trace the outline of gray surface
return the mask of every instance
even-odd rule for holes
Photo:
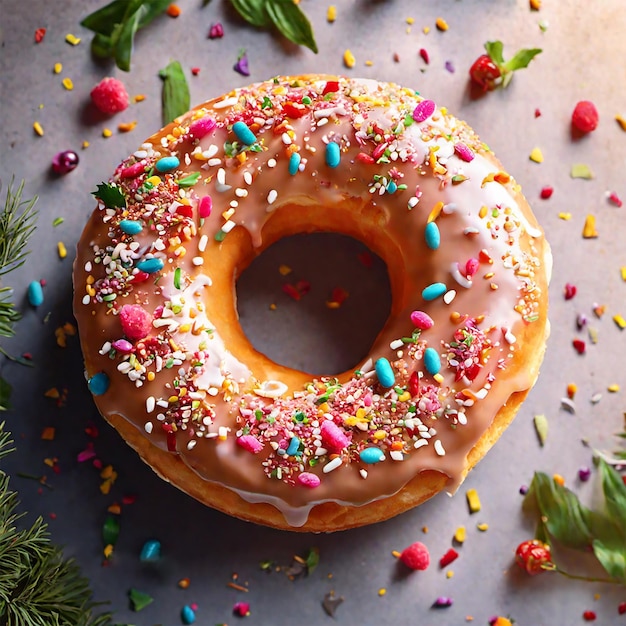
[[[110,600],[118,620],[141,624],[179,624],[182,604],[198,602],[198,625],[239,621],[230,611],[237,599],[250,602],[252,612],[245,624],[384,624],[459,625],[469,616],[483,626],[493,614],[510,615],[521,626],[583,623],[583,610],[595,609],[600,625],[626,623],[616,604],[626,599],[622,590],[546,576],[529,579],[511,565],[515,546],[533,533],[521,515],[518,489],[537,470],[559,473],[586,498],[592,498],[593,484],[577,485],[577,469],[591,462],[583,437],[600,447],[613,446],[612,434],[622,428],[624,335],[610,319],[614,313],[626,314],[620,267],[626,263],[623,241],[624,210],[608,205],[605,193],[611,189],[626,198],[624,167],[626,136],[612,118],[626,109],[623,97],[626,18],[622,0],[604,0],[592,9],[586,0],[546,1],[540,13],[529,11],[527,0],[339,1],[337,22],[326,23],[327,2],[301,1],[313,22],[320,49],[318,56],[241,23],[222,0],[182,2],[183,14],[176,20],[164,17],[139,36],[130,74],[93,62],[88,51],[89,34],[78,26],[80,18],[103,3],[96,0],[56,2],[0,0],[0,116],[0,180],[27,178],[27,195],[39,194],[39,223],[28,264],[9,278],[24,314],[16,339],[5,343],[13,353],[32,352],[36,366],[31,370],[2,361],[2,374],[15,385],[14,410],[5,416],[19,448],[5,463],[10,472],[47,473],[54,491],[14,476],[25,509],[49,519],[51,536],[79,561],[100,600]],[[555,263],[551,292],[552,333],[540,380],[513,425],[452,499],[443,494],[414,511],[375,526],[328,536],[315,536],[278,532],[237,521],[202,507],[153,475],[98,416],[82,379],[81,354],[75,337],[64,350],[55,345],[54,329],[71,320],[71,254],[93,204],[90,193],[123,157],[160,126],[160,82],[156,73],[174,57],[202,72],[190,80],[193,103],[276,73],[341,72],[399,82],[416,88],[470,122],[523,186],[554,247]],[[300,267],[316,289],[306,306],[296,306],[280,291],[281,278],[273,261],[258,270],[256,281],[264,285],[241,298],[250,337],[296,348],[288,362],[313,348],[330,356],[338,343],[322,302],[334,280],[320,281],[294,246],[287,244],[280,262]],[[487,39],[503,39],[506,55],[520,47],[542,46],[545,52],[506,89],[472,101],[467,88],[467,70]],[[147,99],[108,122],[115,135],[106,141],[100,134],[106,123],[88,114],[88,93],[95,83],[109,73],[123,78],[131,94],[144,93]],[[102,568],[100,529],[108,506],[126,494],[137,494],[137,503],[123,507],[120,536],[112,566]],[[76,456],[88,443],[84,428],[92,422],[101,430],[95,444],[99,459],[114,465],[119,477],[110,496],[100,495],[98,471],[88,464],[78,465]],[[263,573],[258,563],[266,558],[285,565],[312,545],[320,548],[321,564],[311,577],[291,582],[283,572]],[[595,100],[602,122],[594,135],[574,142],[569,135],[569,114],[579,99]],[[418,539],[428,543],[434,562],[428,571],[402,576],[391,553]],[[599,341],[580,357],[572,348],[577,313],[585,312],[599,332]],[[455,528],[466,524],[469,534],[450,580],[435,562],[450,546]],[[71,148],[81,153],[79,169],[63,178],[50,177],[49,164],[56,151]],[[137,559],[140,547],[150,537],[163,543],[163,561],[148,568]],[[24,303],[27,283],[45,277],[45,304],[35,312]],[[154,595],[155,602],[138,615],[129,611],[126,593],[132,586]],[[280,334],[297,315],[326,329],[311,335]],[[547,414],[551,428],[546,446],[539,448],[531,420],[537,412]],[[333,621],[325,615],[319,602],[330,589],[345,598]],[[252,74],[248,80],[231,70],[241,47],[248,50]],[[574,416],[559,409],[569,382],[579,385]],[[572,180],[568,172],[574,162],[588,163],[596,174],[592,181]],[[479,491],[484,509],[471,517],[463,494],[471,486]],[[583,241],[581,233],[586,213],[596,214],[599,238]],[[43,394],[51,386],[67,390],[67,400],[60,408]],[[226,36],[215,42],[205,38],[210,23],[223,20]],[[250,586],[247,594],[225,586],[235,571]],[[433,611],[431,604],[441,594],[455,599],[452,608]],[[51,424],[58,429],[55,441],[42,443],[39,432]],[[356,67],[347,71],[341,62],[345,47],[358,59]],[[577,284],[578,296],[566,302],[562,294],[566,282]],[[546,161],[539,165],[527,159],[534,146],[542,149]],[[133,133],[116,133],[117,122],[138,121]],[[34,30],[44,25],[49,30],[42,45],[33,44]],[[442,34],[433,28],[436,16],[444,16],[451,28]],[[77,48],[63,42],[68,31],[84,38]],[[55,475],[42,461],[56,456],[62,473]],[[556,189],[548,202],[537,199],[544,184]],[[365,306],[358,324],[379,324]],[[595,302],[608,306],[602,320],[592,316]],[[55,246],[62,239],[70,253],[60,261]],[[60,83],[66,75],[74,80],[74,90],[68,93]],[[33,121],[41,121],[46,136],[34,136]],[[417,53],[424,46],[432,60],[427,67]],[[182,576],[192,579],[188,590],[175,585]],[[619,393],[606,392],[610,383],[622,383]],[[476,531],[478,521],[490,524],[486,534]],[[61,75],[51,73],[55,61],[64,64]],[[65,222],[53,230],[51,221],[60,215]],[[539,19],[549,22],[548,32],[540,33]],[[589,399],[599,391],[603,400],[593,406]],[[443,69],[446,60],[453,62],[455,74]],[[559,212],[571,212],[570,221],[559,220]],[[269,316],[269,299],[279,307]],[[410,29],[405,18],[416,18]]]

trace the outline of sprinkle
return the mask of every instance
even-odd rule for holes
[[[548,421],[545,415],[539,414],[534,416],[533,421],[536,432],[541,446],[544,446],[548,433]]]
[[[449,60],[447,60],[444,65],[445,69],[450,73],[454,73],[455,72],[455,68],[453,62]]]
[[[301,157],[299,152],[293,152],[290,157],[288,169],[290,175],[294,175],[298,172],[301,161]]]
[[[88,387],[92,394],[97,396],[102,395],[108,390],[110,383],[109,379],[106,373],[100,372],[91,377],[88,382]]]
[[[577,352],[579,354],[584,354],[586,350],[586,345],[584,341],[580,339],[577,338],[572,341],[572,344],[574,348]]]
[[[441,596],[436,599],[432,606],[435,608],[447,608],[451,606],[452,606],[453,602],[452,598]]]
[[[176,18],[180,16],[181,12],[181,10],[179,6],[175,4],[171,4],[167,7],[166,11],[167,15],[173,18]]]
[[[418,329],[422,330],[426,330],[430,328],[435,324],[433,320],[426,312],[416,310],[412,312],[410,317],[412,322]]]
[[[139,234],[143,228],[141,222],[134,220],[129,220],[125,219],[120,221],[119,226],[122,231],[127,234],[133,236]]]
[[[613,316],[613,319],[617,326],[622,330],[626,327],[626,320],[622,315],[618,314],[617,314]]]
[[[158,272],[163,269],[164,263],[162,259],[155,257],[146,259],[136,264],[137,269],[148,274],[152,274]]]
[[[573,298],[576,294],[577,293],[577,289],[575,285],[568,283],[567,282],[564,288],[564,296],[565,300],[569,300]]]
[[[343,462],[341,457],[338,456],[333,459],[324,465],[323,470],[324,473],[329,473],[333,471],[342,465]]]
[[[439,17],[436,20],[435,24],[437,29],[443,32],[447,31],[449,29],[449,25],[448,24],[443,18]]]
[[[44,130],[41,124],[37,121],[33,123],[33,129],[35,133],[39,136],[43,136],[44,134]]]
[[[303,472],[298,475],[298,482],[302,485],[309,488],[314,488],[318,487],[321,483],[320,478],[315,474],[308,472]]]
[[[336,19],[336,9],[335,5],[330,5],[327,10],[326,17],[326,18],[329,23],[333,23]]]
[[[73,90],[74,86],[72,79],[68,77],[67,77],[62,80],[62,84],[65,89],[69,91]]]
[[[440,247],[441,237],[439,229],[436,223],[434,221],[427,223],[425,229],[425,239],[427,247],[432,250],[436,250]]]
[[[67,34],[65,38],[65,41],[69,44],[73,46],[75,46],[79,44],[81,40],[81,39],[72,34]]]
[[[211,24],[207,37],[210,39],[218,39],[223,37],[224,33],[223,25],[218,22]]]
[[[177,168],[180,164],[180,160],[175,156],[171,155],[172,156],[163,157],[156,161],[155,165],[155,169],[159,172],[163,173],[171,171]]]
[[[591,179],[594,177],[593,173],[588,165],[584,164],[575,164],[571,166],[570,174],[571,178]]]
[[[140,561],[145,562],[156,561],[161,558],[161,543],[157,540],[152,539],[145,542],[140,552]]]
[[[62,64],[59,62],[58,62],[54,64],[53,69],[53,73],[55,74],[60,74],[63,68]]]
[[[109,138],[113,135],[112,131],[108,128],[104,128],[102,131],[102,134],[103,138]]]
[[[484,532],[486,532],[487,531],[489,527],[487,523],[481,522],[483,523],[478,523],[476,527],[479,531]]]
[[[35,31],[34,39],[37,44],[41,43],[44,39],[46,32],[46,28],[42,27],[41,28],[37,28]]]
[[[118,132],[123,133],[131,132],[136,127],[137,123],[137,121],[133,121],[131,122],[127,122],[118,124]]]
[[[454,541],[460,544],[464,543],[464,542],[466,538],[466,530],[465,526],[459,526],[455,532],[453,537]]]
[[[40,281],[32,281],[28,286],[27,295],[29,303],[32,307],[37,307],[43,304],[44,298],[43,290],[42,285]]]
[[[67,250],[65,245],[63,242],[59,241],[57,244],[57,248],[59,257],[62,259],[66,258],[67,254]]]
[[[542,152],[538,147],[535,147],[531,152],[529,156],[530,160],[537,163],[542,163],[544,159]]]
[[[430,100],[423,100],[416,106],[412,114],[414,121],[419,123],[424,121],[431,117],[435,111],[436,105],[434,101]]]
[[[454,147],[455,152],[463,161],[467,162],[471,162],[475,157],[475,156],[472,150],[462,142],[457,142]]]
[[[388,359],[382,357],[376,360],[375,367],[376,374],[381,385],[385,388],[391,388],[395,383],[395,375]]]
[[[184,605],[181,611],[181,619],[182,623],[186,625],[190,625],[194,623],[196,619],[196,615],[194,610],[188,605]],[[171,7],[176,5],[170,5]]]
[[[479,497],[476,489],[472,488],[467,491],[466,495],[469,508],[470,512],[473,513],[479,512],[481,509],[481,505]]]
[[[237,72],[244,76],[249,76],[250,74],[248,58],[245,49],[239,53],[237,61],[233,68]]]
[[[570,398],[561,398],[561,408],[567,411],[572,414],[576,414],[576,406],[574,400]],[[546,425],[546,433],[547,431],[547,423]]]
[[[611,393],[617,393],[620,389],[620,385],[616,383],[615,383],[608,385],[607,390]]]
[[[356,60],[352,52],[348,49],[346,49],[344,53],[343,58],[344,65],[348,68],[352,68],[356,65]]]
[[[440,567],[443,568],[447,566],[457,559],[459,555],[457,551],[451,548],[440,558],[439,563]]]
[[[424,364],[427,371],[433,376],[439,373],[441,366],[441,362],[439,353],[433,348],[429,347],[424,350]]]
[[[598,238],[598,233],[595,226],[596,222],[594,214],[587,214],[584,225],[582,234],[583,238]]]
[[[446,293],[447,289],[446,285],[442,283],[433,283],[425,288],[422,292],[422,296],[424,300],[428,301],[432,301]]]
[[[559,212],[558,217],[563,220],[565,221],[569,221],[571,219],[572,215],[571,213],[567,212]]]
[[[540,194],[540,198],[543,199],[549,199],[553,194],[554,189],[550,186],[545,186],[541,189]]]
[[[445,456],[446,453],[442,443],[441,440],[437,439],[434,444],[434,449],[435,451],[438,456]]]
[[[133,610],[137,612],[141,610],[147,606],[155,600],[148,594],[133,588],[128,591],[131,604]]]
[[[325,155],[326,163],[329,167],[334,168],[339,167],[341,156],[340,147],[338,143],[330,141],[326,146]]]
[[[53,427],[47,427],[42,431],[41,438],[43,440],[52,441],[55,437],[55,428]]]
[[[255,135],[244,121],[238,121],[233,124],[232,129],[235,134],[240,141],[244,144],[248,146],[252,145],[256,143],[257,139]]]
[[[359,455],[360,460],[364,463],[369,464],[375,464],[380,462],[384,460],[385,456],[382,450],[376,447],[369,447],[362,450]]]

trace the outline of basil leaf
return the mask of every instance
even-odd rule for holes
[[[114,1],[89,15],[79,23],[86,28],[102,35],[109,36],[111,35],[116,24],[121,23],[125,16],[128,5],[128,0],[114,0]]]
[[[535,497],[548,532],[557,540],[569,547],[576,548],[587,547],[591,545],[592,539],[589,527],[590,510],[581,505],[576,495],[568,489],[557,484],[552,477],[540,472],[536,472],[529,491]]]
[[[91,44],[91,51],[94,56],[104,59],[109,58],[114,54],[114,48],[112,40],[110,36],[107,36],[100,33],[96,33],[93,38]]]
[[[188,85],[181,64],[177,61],[173,61],[165,68],[159,71],[159,76],[163,79],[162,102],[162,119],[164,127],[178,117],[190,109],[190,95]]]
[[[168,7],[172,2],[172,0],[144,0],[143,8],[145,9],[145,12],[139,23],[139,28],[145,27],[157,17],[166,11]]]
[[[603,492],[605,497],[607,510],[609,517],[617,524],[623,524],[626,519],[626,485],[623,481],[621,475],[610,465],[600,458],[599,467],[601,475]]]
[[[267,0],[264,8],[274,24],[281,34],[294,43],[305,46],[317,54],[318,50],[311,25],[309,21],[298,5],[291,0]]]
[[[130,63],[133,47],[134,37],[138,29],[141,18],[145,11],[143,5],[128,19],[124,22],[120,31],[118,39],[115,45],[115,49],[114,54],[117,67],[124,71],[130,71]]]
[[[626,584],[626,544],[623,537],[608,545],[599,539],[595,539],[592,544],[595,556],[609,575],[623,584]]]
[[[531,49],[524,49],[520,50],[510,59],[502,65],[502,69],[511,72],[520,69],[526,68],[535,56],[543,51],[540,49],[535,48]]]
[[[255,26],[262,27],[268,26],[271,22],[265,8],[266,0],[231,0],[231,3],[236,10],[246,21]]]
[[[486,42],[484,47],[488,55],[494,63],[498,66],[504,64],[503,49],[503,43],[500,41],[495,41],[491,42]]]

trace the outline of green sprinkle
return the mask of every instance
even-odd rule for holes
[[[545,415],[539,414],[534,416],[533,420],[535,429],[541,446],[544,445],[547,438],[548,432],[548,421]]]
[[[174,275],[174,285],[176,289],[180,289],[181,287],[181,272],[182,274],[181,268],[177,267],[175,270]]]
[[[62,217],[58,217],[54,219],[52,223],[53,227],[54,227],[58,226],[64,222],[64,218]]]
[[[220,229],[215,235],[215,240],[219,242],[222,242],[225,238],[227,233]]]
[[[201,176],[201,172],[195,172],[183,178],[178,180],[177,183],[180,187],[191,187],[197,183]]]
[[[155,600],[148,594],[133,588],[128,591],[131,604],[134,611],[139,611],[143,609]]]
[[[594,177],[593,173],[588,165],[584,164],[574,164],[571,168],[570,175],[572,178],[591,179]]]

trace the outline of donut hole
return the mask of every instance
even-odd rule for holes
[[[254,348],[279,365],[316,375],[336,375],[356,368],[363,360],[390,315],[391,305],[391,289],[387,267],[380,257],[373,253],[361,242],[347,235],[321,232],[284,237],[267,248],[242,272],[236,284],[237,306],[241,328]]]

